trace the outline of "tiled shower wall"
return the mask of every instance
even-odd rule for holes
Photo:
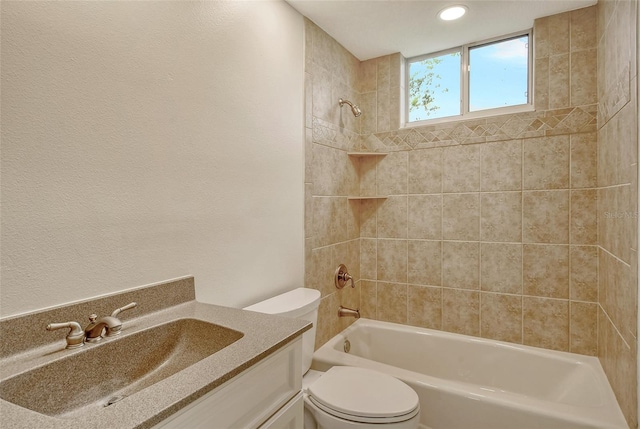
[[[539,19],[535,23],[535,112],[400,129],[402,57],[398,54],[360,62],[309,20],[306,24],[306,162],[306,285],[322,291],[317,347],[354,321],[336,317],[339,304],[359,309],[364,317],[433,328],[560,350],[600,356],[629,422],[635,427],[636,381],[637,244],[629,238],[635,237],[637,140],[632,122],[637,120],[634,97],[636,81],[633,3],[610,0],[596,6]],[[337,290],[332,283],[337,264],[345,262],[356,279],[356,289]],[[341,96],[359,104],[364,114],[357,119],[336,103]],[[346,155],[350,151],[386,152],[385,157],[361,158]],[[387,197],[380,200],[348,201],[348,195],[375,195]]]
[[[359,145],[361,119],[353,116],[347,106],[340,109],[338,102],[340,97],[357,103],[360,92],[360,62],[350,53],[309,20],[305,19],[305,92],[306,96],[305,191],[305,286],[320,290],[322,294],[316,338],[317,347],[346,327],[354,319],[339,319],[337,314],[340,304],[352,308],[358,308],[360,299],[359,287],[336,290],[333,277],[336,267],[343,262],[356,281],[360,278],[360,246],[359,205],[348,201],[348,195],[357,195],[359,187],[356,162],[347,156],[347,151],[356,149]]]
[[[385,158],[363,159],[360,165],[361,193],[389,196],[383,200],[362,201],[360,223],[361,249],[361,310],[366,317],[542,347],[593,355],[597,354],[597,172],[596,7],[592,7],[536,20],[534,29],[535,65],[535,112],[389,131],[383,103],[369,104],[378,120],[376,132],[364,133],[361,150],[389,152]],[[372,60],[382,72],[393,57]],[[397,117],[400,109],[390,98],[385,106]],[[388,85],[383,77],[381,93],[386,94]]]
[[[636,9],[639,3],[632,1],[617,1],[599,1],[598,8],[598,119],[598,245],[599,267],[599,339],[598,354],[630,427],[637,428],[637,367],[638,245],[637,238],[638,188],[637,82]]]
[[[307,150],[307,285],[322,290],[318,345],[337,333],[347,322],[336,318],[338,304],[357,306],[366,317],[593,355],[597,353],[597,284],[596,57],[596,7],[536,20],[535,27],[536,111],[421,127],[400,129],[401,55],[397,54],[360,63],[312,22],[307,22]],[[333,287],[332,274],[338,262],[345,262],[359,282],[356,290],[338,291]],[[355,120],[347,109],[337,107],[337,100],[346,94],[362,106],[363,116]],[[347,157],[348,150],[385,152],[389,154],[380,158]],[[347,201],[347,195],[384,195],[386,200]]]

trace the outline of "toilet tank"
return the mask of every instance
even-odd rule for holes
[[[318,309],[321,294],[318,290],[306,288],[298,288],[293,290],[246,307],[245,310],[307,320],[313,323],[312,328],[303,334],[303,345],[302,360],[303,374],[309,370],[315,345],[315,338],[318,313]]]

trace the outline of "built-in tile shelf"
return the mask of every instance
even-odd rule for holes
[[[356,158],[365,157],[383,157],[387,155],[387,153],[379,152],[347,152],[347,155],[351,157],[358,157]]]
[[[350,196],[349,195],[348,200],[355,200],[353,201],[360,200],[365,200],[382,199],[386,199],[389,197],[387,196]]]
[[[361,158],[368,158],[383,157],[387,155],[387,153],[379,152],[347,152],[348,157]],[[347,200],[354,200],[352,201],[363,200],[385,199],[389,196],[349,196]]]

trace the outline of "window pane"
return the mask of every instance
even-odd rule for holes
[[[409,63],[409,122],[457,115],[461,115],[460,108],[460,65],[461,57],[460,52],[454,52]]]
[[[469,49],[469,111],[474,111],[509,106],[527,104],[529,45],[527,35],[521,37],[476,47]]]

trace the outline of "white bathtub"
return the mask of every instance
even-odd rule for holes
[[[629,429],[600,364],[597,358],[414,327],[365,319],[361,319],[333,338],[314,353],[312,368],[323,371],[334,365],[348,365],[370,368],[390,374],[409,384],[419,394],[421,409],[421,424],[432,429],[580,429],[606,428]],[[345,338],[350,342],[350,353],[344,353]]]

